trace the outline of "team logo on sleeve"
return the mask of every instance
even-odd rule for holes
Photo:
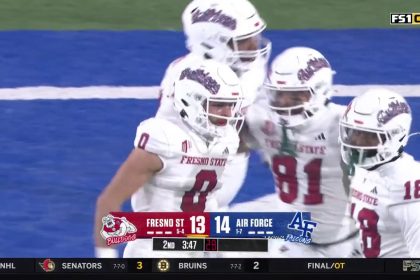
[[[119,218],[114,216],[110,214],[102,218],[103,225],[100,233],[103,238],[107,241],[107,245],[109,246],[113,244],[116,244],[135,240],[136,236],[137,228],[130,222],[124,217]]]

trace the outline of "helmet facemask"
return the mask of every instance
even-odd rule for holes
[[[241,113],[242,103],[242,98],[236,98],[229,99],[223,98],[210,98],[203,100],[197,109],[198,113],[194,121],[190,124],[199,134],[204,136],[206,139],[210,140],[214,138],[226,136],[229,129],[236,129],[238,134],[243,124],[244,117]],[[225,112],[230,111],[226,114],[220,113],[221,112]],[[223,108],[228,107],[229,109]]]
[[[245,72],[254,67],[265,67],[271,54],[271,42],[266,38],[262,36],[262,29],[259,33],[231,38],[227,44],[230,49],[227,53],[226,61],[235,71],[240,72]]]
[[[351,166],[357,166],[368,169],[389,161],[400,154],[403,150],[403,144],[399,141],[398,137],[403,131],[396,129],[389,130],[373,129],[351,125],[341,121],[340,124],[339,137],[341,144],[341,152],[343,160],[345,163]]]
[[[314,94],[312,90],[308,89],[303,90],[301,89],[292,88],[289,90],[284,89],[280,90],[266,86],[267,93],[269,98],[269,106],[272,111],[273,118],[277,119],[277,124],[288,127],[294,127],[302,124],[313,115],[316,108],[311,108],[311,99],[314,98]]]

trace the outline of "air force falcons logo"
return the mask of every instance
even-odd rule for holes
[[[307,244],[311,243],[312,239],[311,240],[311,235],[314,229],[317,225],[317,223],[309,220],[304,220],[301,212],[297,212],[293,218],[290,224],[286,225],[288,229],[292,229],[296,231],[298,231],[299,235],[291,234],[287,234],[286,238],[284,239],[287,241],[303,243]]]

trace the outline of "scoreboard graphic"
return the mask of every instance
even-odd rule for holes
[[[237,251],[260,252],[268,252],[268,239],[256,238],[239,239],[233,238],[164,238],[157,238],[153,238],[153,250],[170,251],[205,251],[209,252],[214,251]]]
[[[311,235],[316,229],[316,223],[312,221],[309,213],[300,212],[245,213],[233,212],[207,213],[159,212],[135,213],[113,212],[103,218],[103,237],[116,243],[127,242],[138,238],[149,239],[152,243],[154,251],[199,251],[203,252],[222,251],[268,252],[268,239],[277,237],[294,242],[306,243],[311,241]],[[183,258],[174,258],[80,259],[55,259],[51,258],[39,259],[0,259],[0,273],[15,274],[23,273],[28,274],[47,273],[51,274],[60,273],[83,273],[98,274],[111,273],[116,276],[128,273],[152,274],[157,273],[270,273],[281,274],[318,272],[323,273],[373,273],[382,274],[419,273],[420,260],[384,259],[362,259],[354,258],[348,259],[260,258],[256,257],[248,258]]]
[[[267,251],[267,238],[279,238],[293,242],[310,243],[312,233],[316,228],[316,223],[310,220],[310,213],[302,212],[266,212],[262,213],[224,212],[201,213],[169,212],[150,212],[137,213],[114,212],[103,218],[102,235],[109,245],[130,241],[140,238],[153,238],[153,250],[218,251]]]

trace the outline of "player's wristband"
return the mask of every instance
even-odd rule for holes
[[[118,258],[118,250],[113,248],[99,247],[95,247],[95,257],[100,258]]]

